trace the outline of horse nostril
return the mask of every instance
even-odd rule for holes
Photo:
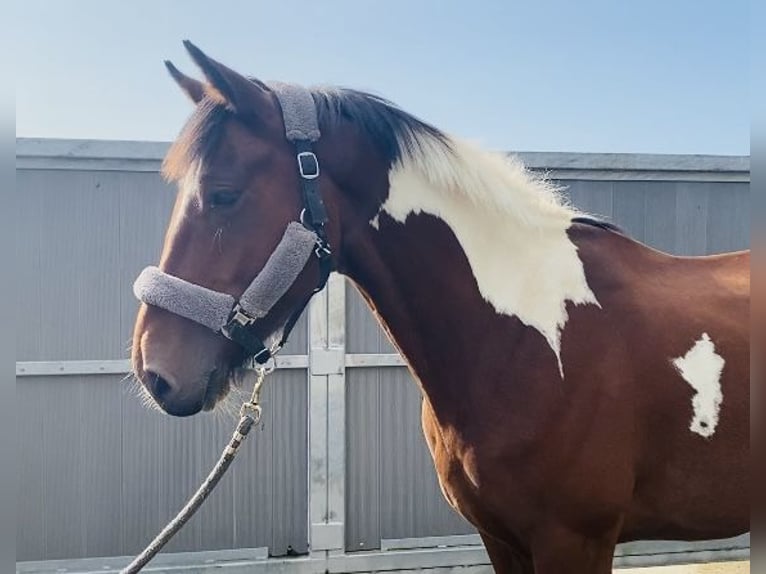
[[[171,387],[167,380],[157,373],[152,371],[146,371],[146,378],[145,385],[153,397],[161,404],[163,404],[168,395],[171,391]]]
[[[156,371],[146,368],[142,381],[145,388],[157,404],[165,413],[176,416],[188,416],[199,412],[203,407],[206,389],[205,385],[200,385],[199,388],[185,389],[180,386],[176,382],[161,375]]]

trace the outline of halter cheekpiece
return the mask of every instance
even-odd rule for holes
[[[237,300],[228,294],[212,290],[168,274],[153,266],[145,268],[136,280],[133,288],[135,296],[144,303],[159,307],[196,322],[222,334],[239,345],[259,364],[265,364],[286,342],[287,338],[313,295],[324,287],[331,271],[331,250],[326,231],[327,213],[319,188],[320,165],[312,146],[320,137],[316,108],[310,92],[306,88],[296,85],[273,82],[268,85],[278,98],[283,116],[286,138],[294,145],[298,172],[301,184],[303,207],[298,222],[289,223],[280,242],[261,271]],[[294,283],[312,256],[319,262],[320,275],[317,286],[290,315],[284,327],[282,338],[274,350],[268,348],[255,333],[255,323],[266,315]]]

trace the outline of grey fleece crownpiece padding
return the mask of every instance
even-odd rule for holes
[[[285,125],[287,139],[291,141],[300,140],[317,141],[320,137],[316,108],[312,95],[306,87],[278,82],[268,82],[268,86],[276,95],[281,106]]]
[[[287,291],[295,281],[305,266],[312,253],[317,241],[317,235],[297,222],[290,222],[281,241],[266,263],[263,269],[256,277],[240,298],[240,305],[254,318],[260,318],[266,315],[277,302]]]
[[[151,266],[144,269],[136,280],[133,287],[135,296],[145,303],[159,307],[218,331],[225,325],[236,302],[231,295],[206,288],[165,273],[156,267]],[[240,298],[240,306],[254,318],[260,318],[266,315],[291,286],[305,266],[317,241],[316,234],[297,222],[290,222],[280,242],[262,270],[256,277]]]
[[[230,295],[212,290],[206,288],[165,273],[157,267],[151,266],[144,269],[134,283],[133,290],[136,297],[143,302],[169,311],[201,324],[215,331],[219,330],[224,326],[235,303],[235,299]]]

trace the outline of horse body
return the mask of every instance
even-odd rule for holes
[[[749,316],[749,253],[699,258],[677,258],[650,249],[566,206],[552,187],[506,159],[452,139],[379,98],[360,93],[314,91],[323,136],[314,149],[322,165],[321,188],[328,215],[327,232],[335,269],[354,281],[405,358],[423,393],[423,429],[446,500],[479,529],[496,571],[545,574],[565,572],[610,573],[615,543],[640,538],[704,538],[732,536],[749,530]],[[301,211],[294,155],[286,141],[278,103],[265,85],[231,71],[191,46],[190,51],[211,84],[203,85],[171,68],[171,73],[199,108],[170,153],[165,172],[182,183],[160,266],[165,273],[238,297],[263,267],[288,222]],[[228,388],[227,373],[243,359],[242,349],[202,326],[152,306],[142,305],[135,329],[133,361],[137,377],[166,411],[188,415],[213,404]],[[316,284],[317,269],[309,264],[274,309],[254,325],[264,337],[278,329]]]
[[[600,306],[567,304],[569,318],[562,334],[563,379],[559,374],[554,354],[544,337],[515,318],[498,314],[486,300],[464,287],[473,272],[449,228],[435,217],[417,216],[403,227],[381,223],[369,244],[354,235],[355,247],[364,257],[352,257],[346,272],[357,281],[411,365],[424,393],[423,428],[446,499],[490,540],[513,541],[510,553],[528,557],[535,546],[541,554],[573,556],[560,547],[590,545],[598,563],[608,564],[618,541],[652,538],[706,539],[733,535],[749,530],[749,489],[746,481],[749,449],[747,320],[749,309],[749,253],[699,258],[677,258],[652,250],[618,233],[579,223],[568,230]],[[671,360],[684,355],[704,333],[709,333],[727,364],[721,379],[723,399],[716,437],[704,438],[689,430],[694,390],[681,376]],[[404,285],[421,288],[402,293]],[[559,543],[550,532],[559,532]]]

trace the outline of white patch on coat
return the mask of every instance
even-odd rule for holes
[[[725,361],[716,351],[713,343],[707,333],[703,333],[701,337],[684,356],[673,359],[672,363],[682,377],[696,392],[692,399],[693,415],[689,428],[693,432],[709,439],[715,432],[719,418],[720,406],[723,398],[720,380]]]
[[[452,141],[451,150],[440,141],[423,136],[419,138],[415,151],[398,161],[389,172],[389,196],[380,209],[397,222],[405,223],[410,214],[427,213],[439,218],[450,227],[465,253],[482,296],[501,314],[518,317],[523,323],[539,331],[555,353],[562,378],[561,333],[568,319],[565,303],[600,305],[587,283],[583,265],[578,255],[576,246],[566,234],[576,210],[563,204],[555,188],[542,180],[533,177],[518,163],[504,155],[489,153],[464,142]],[[369,223],[378,229],[378,214]]]

